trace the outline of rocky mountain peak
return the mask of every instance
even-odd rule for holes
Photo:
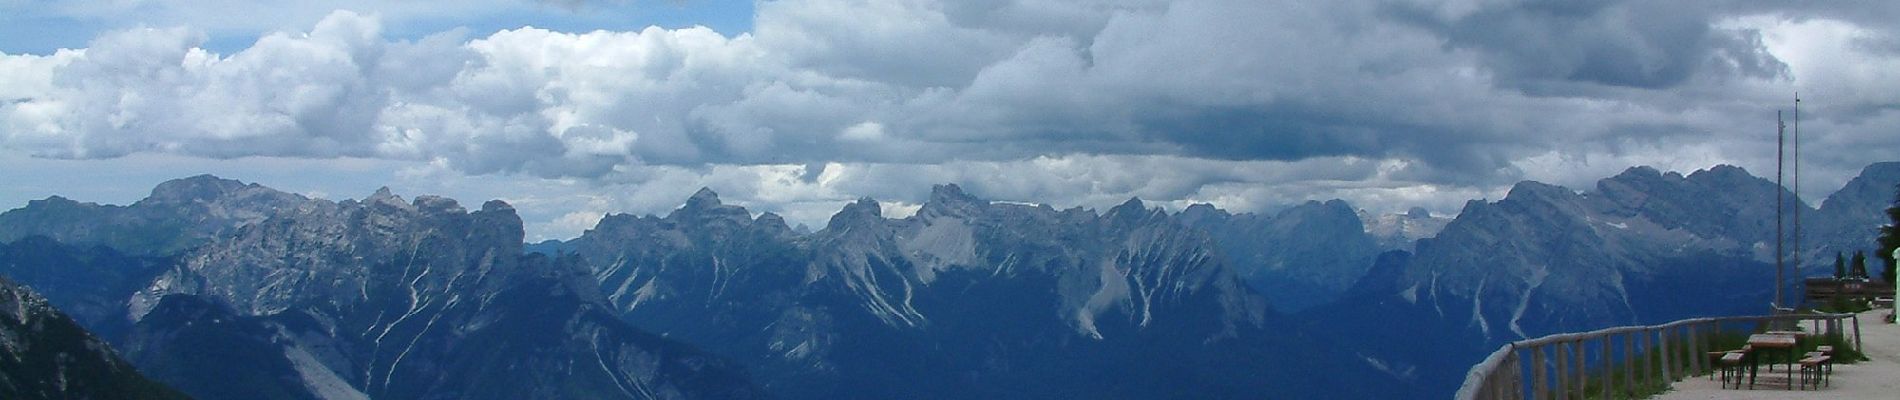
[[[513,250],[517,253],[526,236],[522,221],[512,206],[502,200],[491,200],[483,203],[482,210],[469,214],[473,222],[471,227],[475,232],[470,235],[477,242],[487,242],[499,247]]]
[[[1229,214],[1229,213],[1214,206],[1208,203],[1196,203],[1185,208],[1182,212],[1182,214],[1188,214],[1192,213],[1197,214],[1203,213],[1210,214]]]
[[[940,184],[933,186],[929,201],[931,203],[942,203],[947,204],[952,203],[975,202],[981,202],[981,200],[973,196],[968,194],[959,186],[955,184]]]
[[[1233,215],[1210,204],[1206,203],[1198,203],[1189,206],[1175,216],[1185,225],[1195,227],[1206,227],[1212,224],[1217,224],[1231,219]]]
[[[1351,214],[1355,213],[1354,209],[1350,204],[1343,200],[1339,199],[1331,199],[1322,203],[1322,205],[1335,210],[1342,210],[1346,213]]]
[[[280,210],[294,208],[309,200],[301,196],[278,191],[258,185],[223,179],[208,174],[165,182],[154,188],[150,196],[129,206],[103,205],[76,202],[61,197],[29,202],[27,207],[0,213],[0,225],[9,229],[0,230],[0,241],[33,235],[45,235],[66,243],[81,244],[103,244],[125,252],[144,255],[161,255],[189,248],[242,226],[261,221]]]
[[[85,202],[81,202],[60,196],[56,195],[44,199],[38,200],[30,200],[26,208],[6,211],[4,214],[9,214],[22,213],[26,210],[44,210],[55,213],[71,210],[75,210],[103,208],[117,206],[103,206],[95,203]]]
[[[412,203],[412,207],[427,214],[435,214],[439,215],[452,214],[464,214],[468,212],[456,200],[444,197],[429,195],[422,195],[415,198]]]
[[[1132,198],[1119,205],[1112,208],[1104,214],[1102,218],[1112,223],[1121,224],[1133,224],[1141,222],[1154,216],[1161,211],[1148,208],[1143,201],[1138,198]]]
[[[687,199],[684,208],[691,209],[708,209],[717,207],[723,205],[717,193],[712,190],[708,187],[702,187]]]
[[[765,230],[772,233],[790,233],[792,230],[784,218],[777,214],[770,212],[766,212],[759,215],[753,222],[754,227]]]
[[[54,205],[67,206],[75,206],[80,204],[80,202],[58,195],[54,195],[42,200],[33,200],[29,201],[29,207],[39,204],[44,204],[50,206]]]
[[[1472,199],[1466,201],[1464,205],[1461,207],[1459,215],[1461,216],[1468,212],[1481,209],[1488,205],[1488,201],[1485,199]]]
[[[948,216],[968,216],[979,212],[980,208],[987,206],[987,202],[965,192],[957,185],[951,184],[934,185],[930,197],[918,212],[919,217]]]
[[[1431,218],[1432,216],[1430,212],[1426,209],[1421,207],[1412,207],[1404,214],[1409,218],[1418,219]]]
[[[364,199],[362,203],[369,204],[379,204],[396,206],[400,208],[408,204],[399,196],[395,195],[391,189],[387,186],[383,186],[378,189],[370,196]]]
[[[1859,214],[1877,214],[1882,209],[1881,204],[1890,204],[1896,196],[1894,182],[1900,182],[1900,162],[1883,162],[1869,165],[1853,178],[1840,190],[1830,195],[1821,205],[1823,212],[1832,212],[1848,211],[1843,208],[1856,208],[1848,213]]]
[[[1516,184],[1507,192],[1506,199],[1525,201],[1548,201],[1573,197],[1578,195],[1570,189],[1560,186],[1533,181],[1523,181]]]
[[[1878,228],[1888,223],[1884,210],[1894,204],[1900,182],[1900,162],[1883,162],[1869,165],[1837,191],[1828,196],[1815,213],[1803,220],[1804,239],[1813,246],[1804,252],[1804,262],[1810,271],[1831,271],[1832,256],[1836,253],[1850,255],[1855,252],[1874,253],[1877,249]]]
[[[166,181],[156,186],[145,201],[172,204],[212,200],[248,188],[262,188],[260,186],[222,178],[207,174]]]
[[[593,228],[588,229],[587,232],[599,231],[604,232],[614,231],[623,227],[630,226],[640,221],[640,217],[632,214],[622,213],[608,213],[600,219]]]
[[[1698,171],[1691,173],[1690,178],[1701,176],[1721,182],[1730,182],[1751,181],[1759,179],[1744,169],[1736,166],[1723,164],[1714,166],[1706,170]]]
[[[709,189],[703,187],[691,195],[680,209],[676,210],[668,216],[668,220],[692,226],[706,225],[709,221],[715,230],[728,230],[747,225],[751,222],[752,218],[746,209],[740,206],[723,204],[716,193]]]
[[[515,212],[515,208],[511,205],[503,200],[495,199],[483,203],[481,211],[486,212],[506,212],[511,213]]]
[[[1654,180],[1659,179],[1663,173],[1651,166],[1631,166],[1619,174],[1606,179],[1612,180],[1625,181],[1637,181]]]
[[[821,231],[834,231],[847,230],[854,227],[879,225],[882,221],[881,206],[877,201],[866,196],[846,205],[838,212],[833,215]]]

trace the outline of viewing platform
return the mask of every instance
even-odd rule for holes
[[[1858,313],[1778,312],[1773,315],[1693,318],[1658,325],[1613,327],[1589,332],[1555,334],[1506,344],[1470,370],[1454,399],[1762,399],[1800,398],[1889,399],[1900,387],[1900,326],[1886,322],[1891,306]]]
[[[1891,309],[1877,309],[1860,313],[1863,352],[1870,360],[1849,364],[1836,364],[1830,378],[1831,382],[1817,389],[1789,390],[1777,380],[1775,384],[1758,385],[1754,388],[1723,388],[1720,382],[1702,377],[1692,377],[1673,383],[1670,390],[1651,398],[1661,400],[1744,399],[1893,399],[1900,391],[1900,325],[1882,322]]]

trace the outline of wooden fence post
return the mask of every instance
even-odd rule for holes
[[[1555,353],[1555,366],[1556,376],[1558,384],[1555,392],[1553,398],[1558,399],[1562,399],[1567,398],[1571,381],[1571,377],[1569,371],[1568,353],[1562,341],[1550,344]]]
[[[1543,346],[1534,346],[1529,349],[1532,353],[1532,365],[1534,382],[1532,395],[1534,399],[1548,399],[1549,397],[1547,376],[1546,371],[1545,357],[1543,350]]]
[[[1521,359],[1516,350],[1512,350],[1514,351],[1507,357],[1509,368],[1507,373],[1510,377],[1511,387],[1511,392],[1507,398],[1514,400],[1522,400],[1524,395],[1525,387],[1522,380],[1522,366]]]
[[[1587,395],[1587,385],[1589,381],[1587,362],[1587,344],[1583,338],[1579,338],[1574,342],[1572,347],[1575,358],[1577,381],[1575,389],[1575,396],[1579,399],[1584,399]]]
[[[1602,379],[1600,381],[1601,387],[1601,398],[1605,400],[1611,399],[1612,389],[1615,376],[1612,366],[1615,365],[1612,361],[1611,354],[1611,339],[1612,335],[1607,334],[1603,336],[1602,345],[1599,352],[1601,369],[1603,373]]]
[[[1679,381],[1686,377],[1684,367],[1686,359],[1684,354],[1687,347],[1685,342],[1678,342],[1683,333],[1682,328],[1665,328],[1665,332],[1669,337],[1669,341],[1672,342],[1670,372],[1672,382]]]
[[[1862,342],[1860,326],[1860,322],[1857,314],[1852,316],[1852,321],[1855,345],[1856,351],[1865,354],[1862,346]]]
[[[1636,389],[1637,385],[1636,375],[1637,363],[1635,355],[1633,342],[1636,335],[1632,333],[1626,332],[1623,335],[1624,353],[1625,390],[1628,398],[1635,399],[1637,394]]]
[[[1668,327],[1656,329],[1658,349],[1660,356],[1660,363],[1658,371],[1663,384],[1667,384],[1674,381],[1672,357],[1669,337],[1668,336]]]
[[[1695,377],[1695,375],[1702,375],[1702,362],[1708,362],[1708,353],[1702,350],[1702,344],[1701,337],[1695,336],[1695,324],[1689,324],[1689,326],[1683,326],[1683,330],[1689,330],[1689,334],[1685,334],[1685,337],[1689,337],[1689,373],[1685,373],[1685,377]]]
[[[1654,377],[1656,371],[1649,360],[1649,354],[1646,354],[1642,363],[1643,386],[1646,388],[1654,384]],[[1640,336],[1643,343],[1643,349],[1646,353],[1649,351],[1648,347],[1654,346],[1654,338],[1650,329],[1644,329]]]

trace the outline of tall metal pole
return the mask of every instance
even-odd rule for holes
[[[1776,272],[1774,305],[1777,309],[1783,306],[1784,259],[1783,252],[1783,242],[1784,236],[1782,216],[1784,209],[1782,192],[1783,188],[1783,168],[1786,124],[1783,120],[1781,111],[1777,111],[1777,159],[1776,184],[1774,196],[1776,207],[1775,260]]]
[[[1800,272],[1804,261],[1801,255],[1803,231],[1801,221],[1802,210],[1806,205],[1801,201],[1800,156],[1800,144],[1801,140],[1800,123],[1800,99],[1796,91],[1791,142],[1792,142],[1792,151],[1790,155],[1792,167],[1792,188],[1796,203],[1793,209],[1793,225],[1791,254],[1793,271],[1798,280],[1805,276]]]

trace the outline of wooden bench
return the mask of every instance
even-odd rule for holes
[[[1728,350],[1724,351],[1711,351],[1706,353],[1706,365],[1710,366],[1708,380],[1715,380],[1719,377],[1724,377],[1724,383],[1726,379],[1722,373],[1726,371],[1720,370],[1724,363],[1724,359],[1729,353],[1738,351],[1740,350]]]
[[[1737,389],[1741,388],[1744,371],[1743,372],[1745,358],[1747,357],[1746,349],[1738,350],[1723,352],[1719,360],[1721,368],[1721,375],[1722,387],[1726,388],[1731,379],[1733,379]]]
[[[1799,361],[1801,372],[1801,387],[1806,389],[1811,381],[1817,390],[1824,385],[1831,385],[1828,379],[1831,374],[1831,356],[1816,353],[1820,352],[1814,352]]]
[[[1834,347],[1829,345],[1816,346],[1815,351],[1810,352],[1805,355],[1804,358],[1810,358],[1818,356],[1826,357],[1823,367],[1827,370],[1823,374],[1831,375],[1833,363],[1831,361],[1831,356],[1834,355]]]

